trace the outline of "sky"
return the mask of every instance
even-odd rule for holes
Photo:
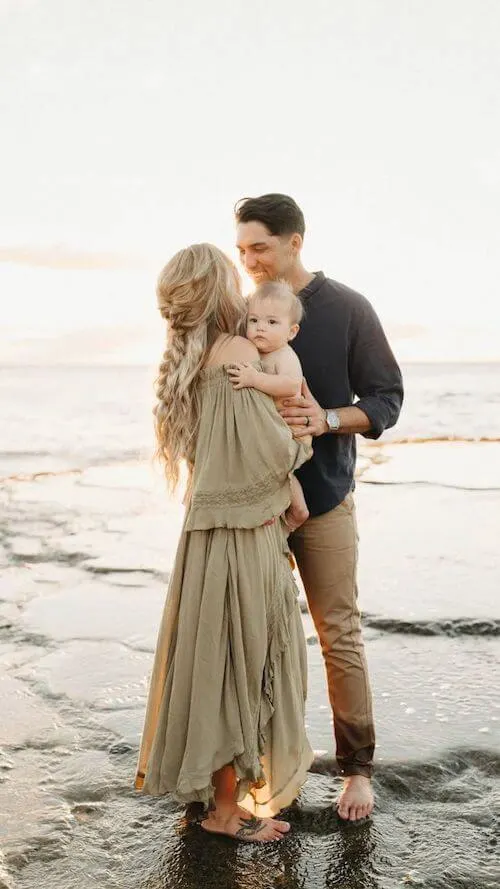
[[[236,0],[70,0],[0,0],[0,295],[2,310],[0,363],[155,362],[165,334],[156,313],[154,287],[158,271],[174,252],[192,241],[211,240],[236,259],[232,207],[240,197],[278,191],[293,195],[306,215],[305,265],[365,293],[378,313],[401,360],[500,360],[500,3],[493,0],[279,0],[241,3]]]

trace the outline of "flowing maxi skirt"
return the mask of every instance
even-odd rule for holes
[[[238,799],[250,812],[263,817],[277,813],[295,799],[314,756],[305,734],[304,717],[307,677],[306,646],[284,527],[279,517],[271,526],[262,523],[283,511],[289,500],[288,472],[305,460],[310,452],[293,441],[270,399],[252,390],[233,391],[218,367],[205,377],[211,385],[202,402],[209,412],[202,411],[195,466],[204,455],[203,470],[194,475],[193,492],[178,547],[157,642],[135,784],[136,788],[151,795],[171,793],[182,803],[200,802],[208,807],[214,800],[213,773],[228,763],[234,766],[238,781]],[[243,412],[241,448],[254,446],[248,469],[241,473],[242,452],[236,469],[225,450],[235,454],[234,425]],[[216,448],[213,439],[214,411],[222,397],[225,421],[219,429]],[[264,455],[254,442],[267,433]],[[271,448],[271,464],[261,464]],[[228,441],[228,420],[233,429]],[[209,430],[211,447],[205,442]],[[249,413],[254,425],[248,426]]]

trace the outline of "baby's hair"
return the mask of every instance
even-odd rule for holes
[[[287,281],[279,279],[270,281],[259,284],[249,298],[249,304],[255,299],[278,299],[287,304],[290,312],[290,318],[293,324],[299,324],[303,316],[303,306],[301,301],[293,291]]]

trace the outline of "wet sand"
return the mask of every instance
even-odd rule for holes
[[[335,769],[331,720],[320,650],[309,615],[304,611],[310,668],[307,722],[317,759],[296,806],[289,813],[294,831],[277,847],[239,846],[227,839],[202,835],[198,827],[182,820],[182,810],[170,799],[153,800],[134,793],[132,785],[153,649],[182,515],[180,503],[167,500],[161,478],[148,464],[133,463],[6,481],[1,488],[0,687],[0,888],[98,889],[190,889],[195,887],[311,889],[383,889],[408,885],[453,889],[494,889],[500,882],[500,757],[499,640],[500,632],[498,528],[500,476],[499,445],[455,443],[365,446],[360,458],[356,497],[361,536],[360,595],[377,722],[376,813],[371,823],[355,827],[339,823],[332,804],[340,785]]]

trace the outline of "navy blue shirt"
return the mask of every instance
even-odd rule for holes
[[[300,360],[305,378],[313,395],[323,408],[340,408],[356,404],[368,417],[372,425],[364,437],[376,439],[397,421],[403,401],[403,386],[401,373],[376,313],[367,299],[345,286],[327,278],[319,271],[310,283],[298,294],[305,309],[298,334],[291,344]],[[354,434],[327,433],[313,438],[313,457],[296,471],[296,475],[302,485],[310,516],[320,515],[336,507],[353,488],[356,453],[356,443]]]

